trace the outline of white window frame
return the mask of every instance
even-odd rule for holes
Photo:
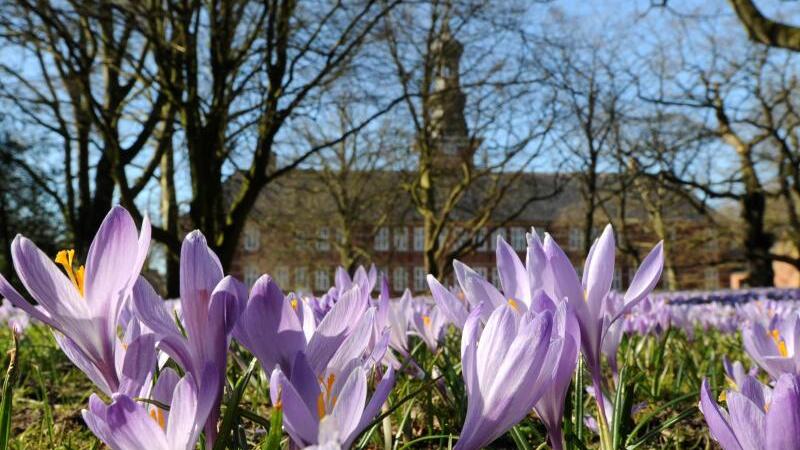
[[[330,251],[330,243],[329,239],[330,237],[330,233],[328,227],[321,227],[318,231],[318,237],[316,245],[317,250],[324,251]]]
[[[258,268],[254,265],[248,264],[245,268],[243,276],[243,282],[248,286],[252,286],[258,279],[260,275]]]
[[[258,250],[260,246],[260,230],[255,227],[248,227],[244,233],[243,246],[244,250],[248,252],[254,252]]]
[[[516,251],[522,251],[526,250],[527,246],[525,235],[525,229],[521,227],[511,227],[510,232],[511,236],[510,241],[512,248]]]
[[[405,290],[408,286],[408,273],[405,267],[398,266],[393,268],[392,273],[392,287],[395,292],[401,292]]]
[[[507,234],[505,228],[500,227],[493,231],[491,236],[490,243],[490,249],[495,252],[497,245],[497,240],[498,236],[502,236],[505,241],[507,237]]]
[[[583,248],[584,244],[584,238],[582,229],[573,227],[569,231],[568,245],[571,250],[579,250]]]
[[[316,268],[315,273],[314,286],[316,291],[325,292],[330,288],[330,275],[327,269],[323,268]]]
[[[394,249],[398,251],[408,251],[408,231],[406,227],[396,227],[393,231],[393,239]]]
[[[281,289],[285,289],[289,284],[289,271],[288,267],[284,266],[278,266],[275,271],[275,281]]]
[[[419,292],[426,291],[428,288],[426,280],[426,275],[424,267],[420,266],[415,266],[413,269],[413,277],[414,291]]]
[[[417,252],[422,252],[424,249],[424,228],[420,226],[415,226],[413,230],[413,250]]]
[[[379,251],[389,251],[389,239],[390,231],[388,227],[380,227],[375,235],[374,242],[374,250]]]
[[[476,235],[476,242],[484,241],[477,247],[477,252],[485,252],[489,250],[489,246],[488,231],[486,227],[481,227],[483,228],[479,229]]]
[[[299,290],[304,289],[309,287],[308,278],[308,271],[306,267],[302,266],[300,267],[296,267],[294,271],[294,279],[295,289]]]

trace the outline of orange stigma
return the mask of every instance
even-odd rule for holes
[[[519,307],[517,303],[513,298],[509,298],[507,301],[511,308],[517,312],[519,312]]]
[[[165,429],[166,424],[165,423],[165,417],[163,411],[159,408],[154,408],[150,410],[150,415],[153,420],[158,424],[160,428]]]

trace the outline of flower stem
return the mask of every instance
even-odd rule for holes
[[[601,449],[606,450],[613,450],[609,426],[605,413],[605,409],[602,386],[602,381],[599,375],[594,370],[592,376],[596,402],[598,410],[597,419],[599,429],[601,445]]]

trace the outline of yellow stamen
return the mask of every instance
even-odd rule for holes
[[[423,317],[422,315],[423,324],[426,326],[430,326],[431,322],[431,320],[429,316],[425,315]]]
[[[766,412],[770,412],[769,411],[771,404],[772,403],[765,403],[764,407],[764,411]]]
[[[720,392],[718,399],[719,402],[725,402],[727,399],[727,390],[724,390]]]
[[[770,333],[770,335],[775,343],[778,349],[779,353],[781,357],[788,357],[788,353],[787,348],[785,341],[781,336],[778,330],[773,329]]]
[[[150,410],[150,415],[153,420],[161,427],[159,428],[165,429],[165,417],[162,410],[159,408],[155,408]]]
[[[78,290],[82,298],[84,295],[84,266],[79,266],[77,270],[74,269],[74,256],[75,252],[73,248],[69,250],[63,250],[59,251],[55,259],[55,262],[63,267],[68,277]]]
[[[294,298],[290,301],[290,303],[291,307],[295,310],[299,309],[298,308],[298,300]]]
[[[516,311],[519,312],[519,308],[517,303],[514,299],[510,298],[507,301],[511,308]]]

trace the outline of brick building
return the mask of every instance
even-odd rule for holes
[[[341,195],[336,196],[317,171],[304,169],[271,183],[262,194],[247,224],[231,271],[250,284],[262,273],[270,273],[284,289],[324,292],[331,286],[336,266],[357,259],[362,263],[373,263],[388,276],[394,294],[409,288],[416,292],[427,291],[422,251],[423,235],[422,222],[399,183],[408,173],[390,170],[352,171],[344,182],[354,185],[360,180],[357,195],[369,190],[360,203],[351,203],[352,208],[364,206],[364,201],[375,207],[360,209],[355,218],[342,208]],[[550,232],[567,252],[580,272],[584,256],[583,198],[580,185],[575,177],[542,173],[517,173],[511,189],[501,200],[488,224],[471,238],[477,249],[460,259],[496,283],[494,248],[497,236],[502,236],[524,257],[526,243],[525,234],[533,225],[539,233]],[[435,71],[435,91],[429,106],[436,125],[431,135],[438,150],[435,168],[444,174],[457,174],[459,163],[478,164],[472,160],[480,142],[469,136],[464,111],[466,98],[460,87],[459,64],[463,48],[445,26],[440,37],[431,47],[439,56]],[[670,255],[680,289],[724,287],[736,265],[722,262],[730,260],[723,238],[709,233],[703,219],[684,201],[676,197],[664,214],[672,250]],[[614,277],[615,288],[627,285],[633,276],[637,263],[657,241],[649,226],[645,207],[633,195],[624,206],[609,200],[598,214],[594,229],[599,232],[611,216],[617,227],[617,239],[625,254],[618,257]],[[450,232],[459,237],[459,223],[468,221],[483,199],[481,183],[473,183],[459,203]],[[503,214],[515,209],[515,202],[536,192],[555,193],[529,204],[512,217]],[[614,185],[614,176],[604,176],[605,184]],[[513,176],[499,172],[496,177]]]

